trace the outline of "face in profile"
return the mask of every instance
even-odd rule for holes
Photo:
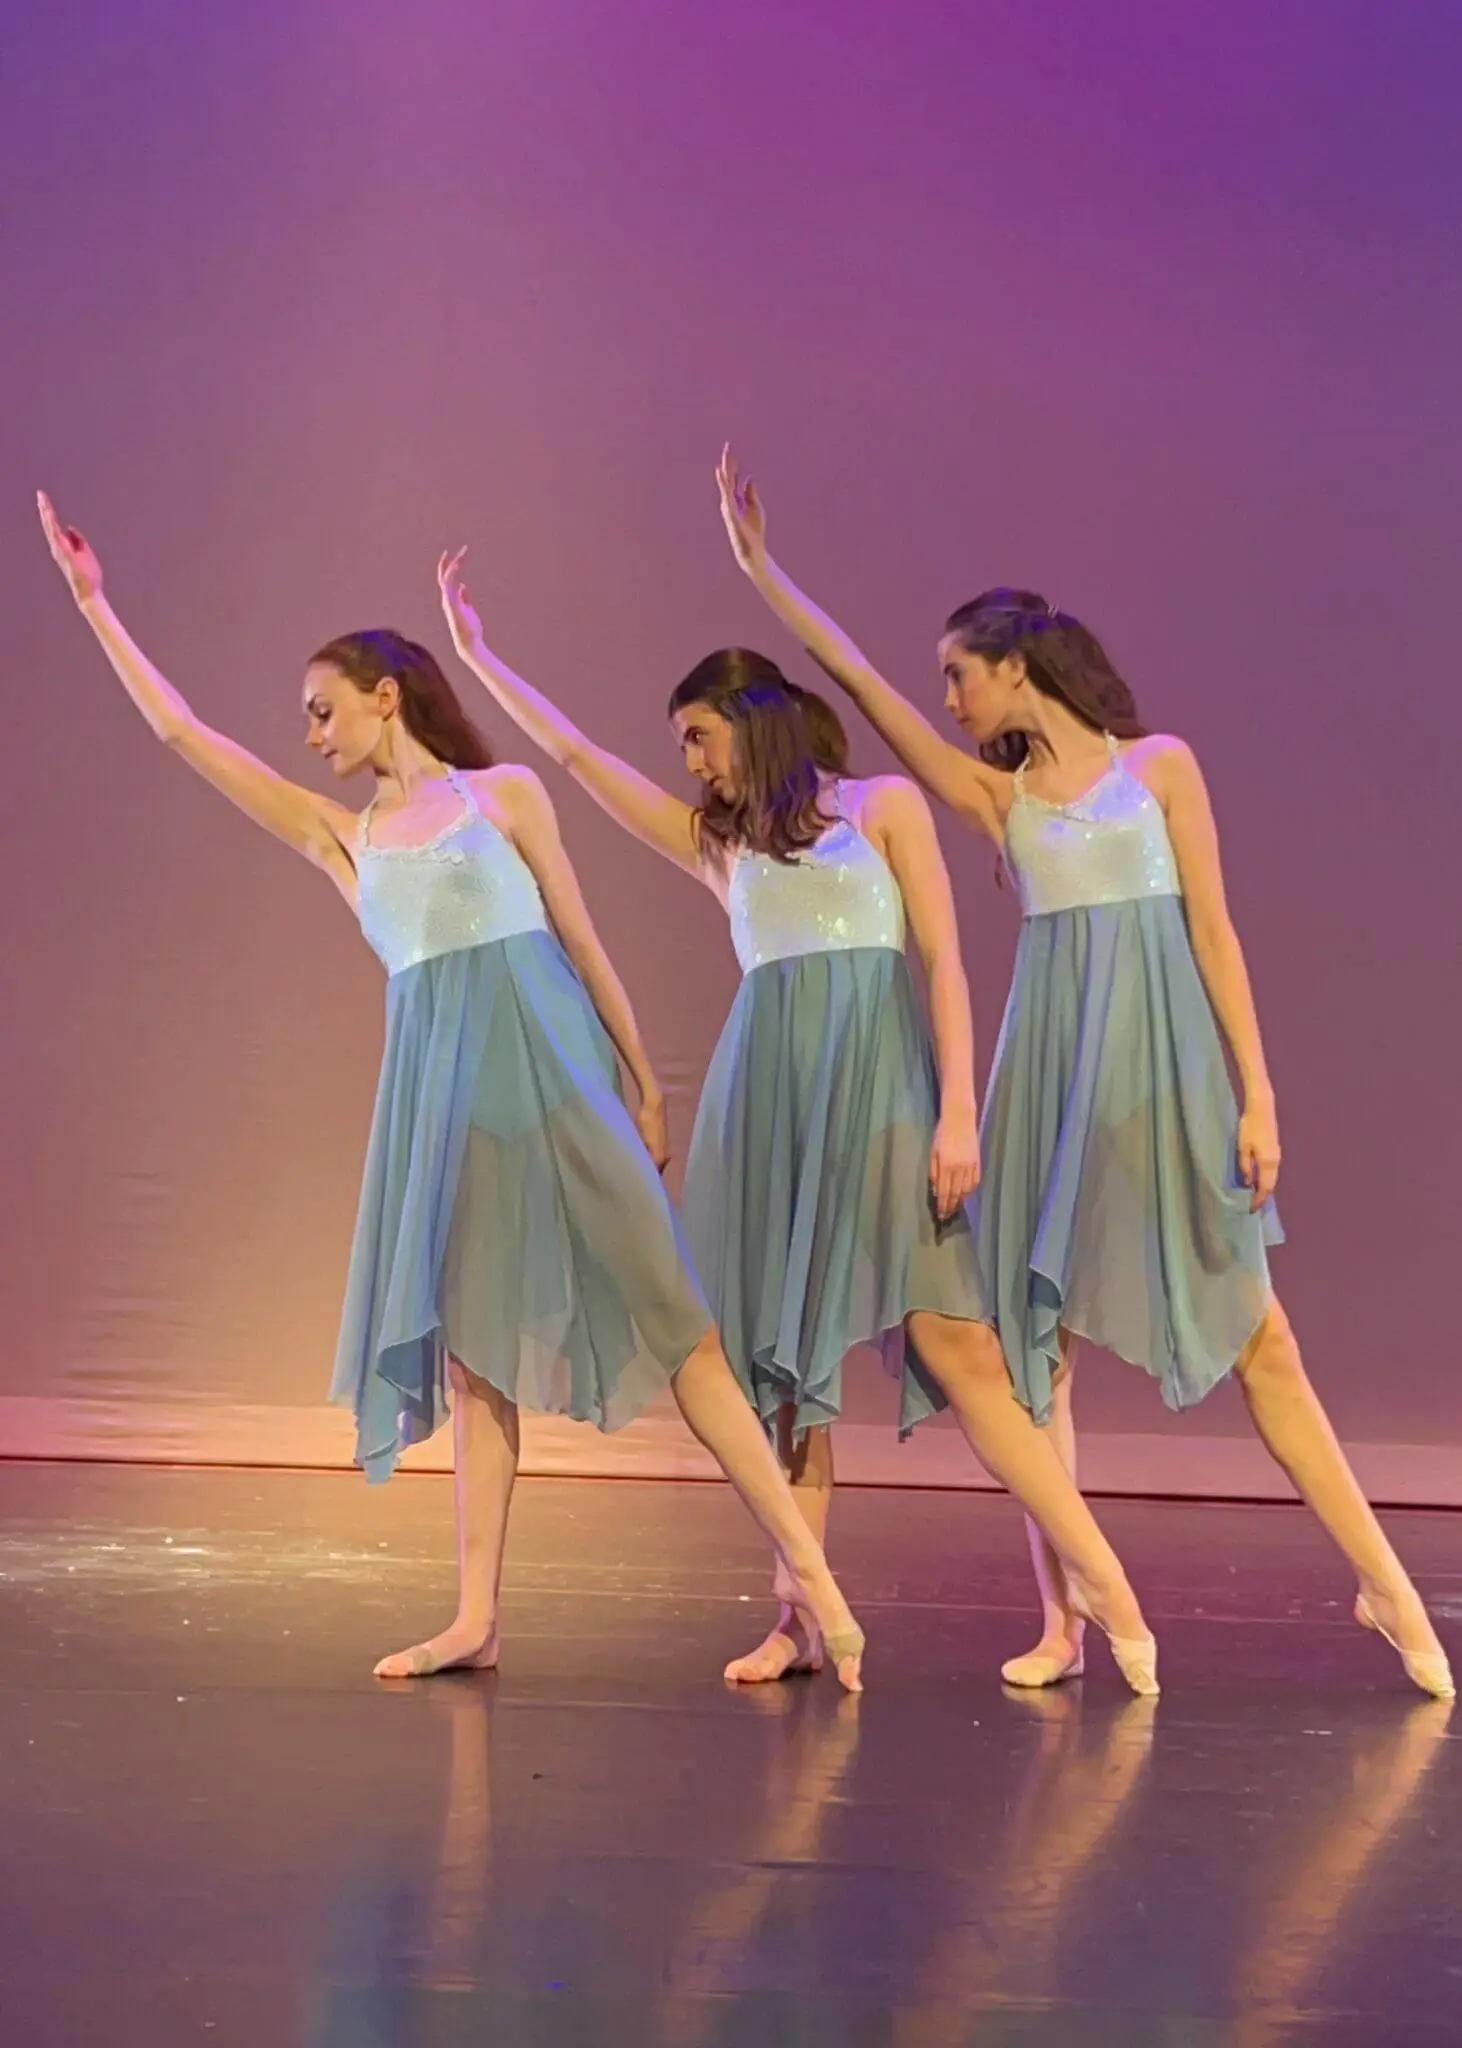
[[[1002,732],[1015,707],[1016,694],[1025,677],[1024,663],[1019,657],[1007,655],[996,662],[963,646],[956,635],[948,635],[939,643],[939,657],[945,688],[944,706],[957,724],[978,744],[985,744]]]
[[[345,779],[366,765],[374,754],[395,701],[396,685],[388,678],[369,691],[363,691],[332,666],[317,663],[308,670],[304,681],[303,706],[307,721],[306,744],[324,759],[338,778]]]
[[[702,703],[694,703],[674,711],[672,725],[687,770],[709,792],[724,802],[735,802],[737,789],[735,729],[723,714]]]

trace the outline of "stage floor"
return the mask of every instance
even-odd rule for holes
[[[994,1667],[1033,1635],[1021,1527],[1009,1503],[981,1495],[849,1490],[838,1500],[833,1553],[871,1637],[866,1696],[845,1701],[829,1679],[732,1694],[718,1671],[762,1632],[764,1564],[755,1532],[722,1486],[543,1480],[521,1484],[509,1546],[502,1671],[385,1688],[369,1678],[373,1657],[439,1627],[452,1604],[448,1481],[406,1476],[379,1492],[336,1475],[0,1465],[0,2008],[5,2048],[399,2048],[956,2048],[1457,2043],[1462,2033],[1462,1721],[1408,1689],[1391,1654],[1348,1622],[1345,1575],[1296,1509],[1106,1503],[1101,1510],[1162,1632],[1164,1698],[1132,1701],[1099,1649],[1083,1684],[1036,1698],[1005,1693]],[[1388,1517],[1457,1661],[1462,1648],[1462,1514]]]

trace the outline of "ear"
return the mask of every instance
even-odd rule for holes
[[[378,711],[383,719],[389,719],[400,711],[402,693],[397,679],[393,676],[386,676],[379,681],[375,687],[374,695]]]

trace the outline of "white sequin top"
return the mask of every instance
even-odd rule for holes
[[[482,812],[461,775],[449,767],[447,778],[462,804],[461,814],[430,840],[418,846],[379,846],[370,841],[374,801],[361,816],[356,857],[360,925],[367,940],[392,976],[432,958],[528,932],[548,929],[548,920],[536,879],[516,848]]]
[[[1162,896],[1181,896],[1181,885],[1162,807],[1152,793],[1123,763],[1114,738],[1106,736],[1112,765],[1096,784],[1071,804],[1055,805],[1025,793],[1025,763],[1014,775],[1014,797],[1006,824],[1004,850],[1007,869],[1016,885],[1025,917]]]
[[[813,953],[872,948],[904,950],[905,914],[901,891],[884,858],[851,822],[839,815],[817,842],[786,863],[769,855],[744,851],[737,854],[729,882],[728,905],[733,943],[744,975],[771,962]]]

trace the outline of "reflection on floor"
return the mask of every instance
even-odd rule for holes
[[[1442,2044],[1462,2035],[1462,1758],[1447,1708],[1409,1692],[1386,1651],[1348,1623],[1343,1574],[1299,1510],[1106,1503],[1102,1513],[1163,1631],[1165,1695],[1131,1700],[1098,1650],[1081,1685],[1033,1698],[1003,1691],[995,1667],[1031,1633],[1021,1528],[1008,1503],[980,1496],[850,1491],[838,1500],[834,1552],[870,1634],[869,1693],[855,1703],[825,1680],[730,1694],[719,1665],[760,1633],[765,1569],[755,1534],[723,1488],[545,1480],[522,1485],[510,1547],[503,1671],[388,1689],[369,1680],[373,1657],[440,1623],[452,1592],[446,1481],[410,1477],[376,1493],[343,1476],[0,1465],[0,1591],[6,1655],[0,1674],[0,2010],[15,2048],[299,2044],[299,2048],[558,2048],[1005,2048]],[[1462,1515],[1390,1517],[1457,1657],[1462,1605]]]

